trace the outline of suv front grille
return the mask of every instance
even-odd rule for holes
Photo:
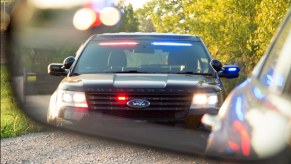
[[[184,112],[186,115],[192,100],[192,94],[176,94],[168,93],[170,94],[162,93],[163,94],[155,93],[148,94],[144,93],[131,93],[126,95],[128,99],[127,101],[118,101],[117,98],[120,94],[118,93],[87,93],[87,99],[89,110],[94,111],[102,112],[108,114],[116,115],[124,117],[133,117],[138,118],[136,117],[149,118],[175,118],[175,113]],[[146,100],[150,102],[150,106],[143,108],[134,108],[127,106],[127,102],[134,99],[141,99]]]

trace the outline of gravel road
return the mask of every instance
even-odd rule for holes
[[[61,131],[54,131],[50,130],[46,132],[33,133],[14,138],[2,139],[1,142],[1,163],[217,163],[201,157],[195,157],[188,155],[181,154],[164,150],[157,149],[124,143],[116,141],[99,138]]]

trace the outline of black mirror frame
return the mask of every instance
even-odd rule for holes
[[[63,66],[62,69],[70,69],[74,62],[75,62],[75,58],[72,56],[68,56],[70,57],[65,58],[63,62]]]
[[[54,76],[66,76],[68,72],[62,68],[63,66],[63,64],[61,63],[52,63],[48,65],[48,74]]]
[[[215,59],[211,60],[210,64],[215,71],[218,72],[222,71],[223,65],[222,67],[222,63],[218,60]]]

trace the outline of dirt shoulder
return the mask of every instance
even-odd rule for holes
[[[177,154],[172,152],[134,145],[127,144],[119,142],[76,134],[72,134],[67,132],[51,131],[46,131],[48,132],[33,133],[13,138],[1,139],[1,163],[209,163],[209,161],[201,157],[196,158],[186,155]]]

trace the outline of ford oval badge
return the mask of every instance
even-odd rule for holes
[[[145,108],[149,106],[150,106],[150,102],[146,100],[140,99],[134,99],[129,101],[128,100],[127,104],[129,107],[136,108]]]

